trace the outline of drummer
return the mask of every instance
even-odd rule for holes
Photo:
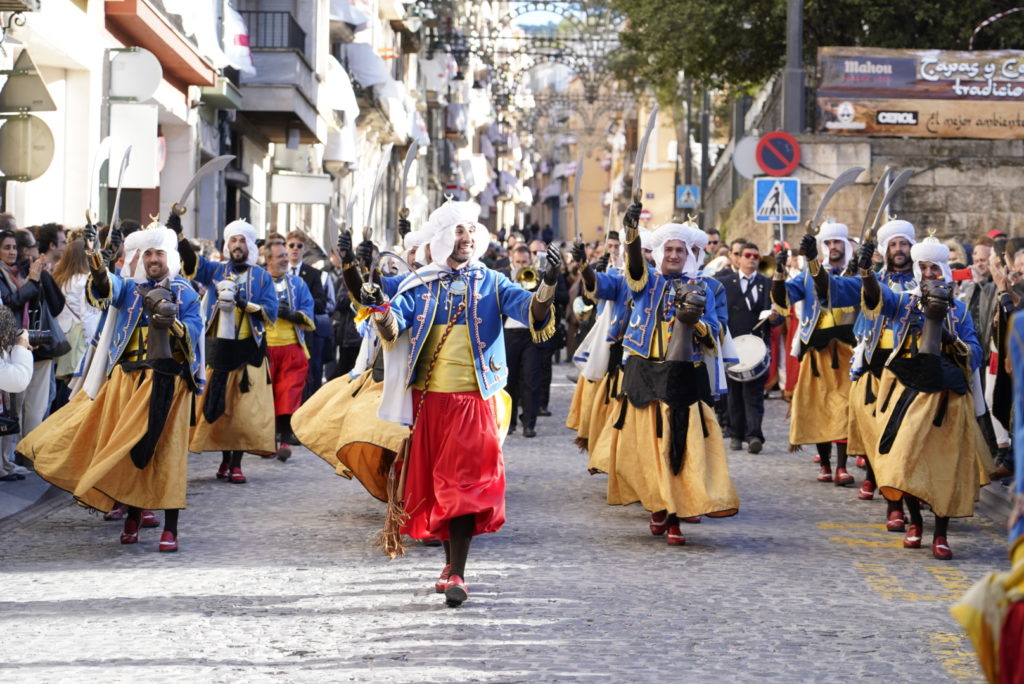
[[[785,320],[773,309],[770,297],[771,280],[757,270],[761,257],[759,248],[752,242],[736,243],[735,249],[739,254],[738,270],[721,273],[717,276],[724,287],[728,306],[728,328],[741,352],[741,363],[751,368],[761,365],[767,370],[766,358],[771,327],[779,325]],[[727,408],[728,412],[728,434],[732,451],[740,450],[746,441],[749,454],[760,453],[765,440],[762,429],[764,410],[764,373],[742,380],[728,372]],[[743,345],[743,336],[752,335],[763,344]],[[755,356],[760,349],[761,358],[744,358],[752,347]]]

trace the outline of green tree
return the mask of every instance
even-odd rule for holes
[[[761,85],[784,64],[785,50],[786,0],[612,0],[613,7],[627,19],[621,35],[621,45],[611,65],[618,78],[635,89],[652,87],[663,101],[678,94],[678,75],[682,70],[692,81],[733,91]],[[1008,8],[1003,0],[951,0],[912,3],[887,0],[804,0],[804,59],[806,64],[815,64],[818,46],[857,46],[895,48],[966,49],[972,28],[985,19]],[[1024,12],[1007,17],[979,32],[974,49],[1024,48]]]

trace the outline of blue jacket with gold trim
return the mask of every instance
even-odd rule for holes
[[[800,340],[807,345],[818,323],[823,307],[838,308],[855,306],[855,304],[843,305],[836,303],[835,296],[831,291],[833,283],[837,282],[841,285],[848,285],[840,278],[831,278],[829,292],[823,294],[817,292],[815,283],[808,269],[805,268],[800,274],[788,280],[785,283],[789,307],[798,302],[803,302],[800,319],[799,335]],[[839,276],[835,272],[832,276]]]
[[[554,322],[553,310],[540,328],[531,320],[530,307],[533,295],[502,274],[475,263],[465,269],[458,280],[467,284],[467,306],[456,321],[456,325],[467,324],[478,385],[483,398],[489,398],[505,386],[508,374],[505,351],[502,315],[508,316],[530,327],[535,341],[543,341],[553,333]],[[415,369],[432,325],[445,325],[461,300],[460,296],[450,295],[446,285],[452,279],[450,275],[411,288],[391,299],[391,307],[399,332],[409,330],[411,345],[406,367],[406,387],[416,382]]]
[[[302,314],[305,318],[304,322],[296,324],[290,323],[294,325],[299,344],[306,350],[305,337],[305,332],[315,330],[314,313],[314,302],[308,286],[301,277],[291,274],[285,274],[281,279],[273,280],[277,301],[285,301],[292,311]],[[279,283],[284,285],[284,289],[278,289]]]
[[[864,362],[870,363],[884,331],[889,326],[890,320],[884,316],[869,317],[861,310],[854,325],[854,335],[860,345],[863,345]],[[830,298],[833,306],[840,307],[861,306],[861,278],[857,276],[830,276]],[[916,286],[912,271],[885,271],[877,274],[880,281],[895,292],[906,291]],[[854,379],[862,373],[864,369],[852,368],[851,375]]]
[[[249,267],[242,289],[247,300],[262,307],[263,313],[247,314],[254,340],[258,346],[263,342],[267,323],[274,323],[277,315],[277,297],[272,278],[263,268],[254,265]],[[193,280],[207,287],[212,287],[218,282],[235,273],[231,262],[216,262],[200,255]],[[219,314],[215,296],[206,296],[204,302],[207,331],[216,331],[216,318]]]
[[[114,274],[109,274],[110,294],[107,298],[99,298],[92,288],[92,276],[88,280],[87,293],[90,304],[104,310],[91,346],[96,346],[112,307],[117,307],[116,327],[107,357],[106,374],[110,374],[124,352],[133,332],[143,318],[143,306],[144,294],[136,282]],[[180,276],[176,276],[168,282],[168,287],[174,294],[178,304],[177,318],[186,329],[186,339],[172,338],[175,349],[188,360],[191,378],[190,385],[194,391],[200,392],[205,384],[205,373],[200,364],[200,356],[197,352],[196,344],[203,344],[203,319],[199,297],[188,280]]]

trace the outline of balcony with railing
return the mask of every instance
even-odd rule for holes
[[[285,142],[289,129],[299,129],[301,142],[322,142],[317,119],[317,81],[311,58],[307,52],[307,34],[289,11],[246,11],[240,12],[247,24],[250,47],[256,72],[252,75],[242,74],[239,79],[243,97],[243,111],[249,120],[256,124],[272,142]]]

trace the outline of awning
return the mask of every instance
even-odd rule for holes
[[[346,43],[341,46],[348,66],[349,73],[362,87],[367,88],[377,85],[386,83],[392,79],[389,68],[382,58],[376,53],[371,45],[364,43]]]
[[[353,27],[353,30],[357,32],[367,28],[369,21],[369,15],[351,5],[350,0],[331,0],[330,5],[330,20],[343,22]]]
[[[328,106],[332,109],[344,113],[344,123],[354,123],[359,114],[359,109],[349,76],[342,65],[331,55],[328,59],[328,67],[325,82]]]

